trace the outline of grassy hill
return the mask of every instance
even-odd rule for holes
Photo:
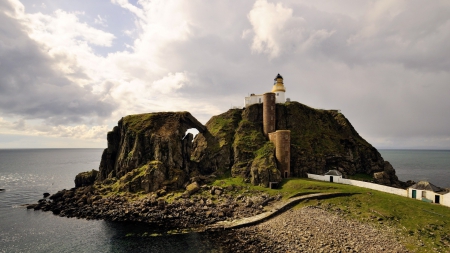
[[[322,192],[337,192],[348,193],[349,195],[345,196],[319,200],[310,200],[299,204],[294,208],[298,208],[310,205],[320,206],[328,211],[339,214],[348,219],[352,219],[371,224],[383,230],[391,230],[397,235],[401,243],[405,245],[408,249],[414,252],[449,252],[450,246],[450,208],[440,205],[427,203],[404,197],[368,189],[354,186],[319,181],[299,178],[285,179],[282,183],[280,189],[269,189],[262,187],[245,184],[241,178],[225,177],[214,182],[215,185],[225,186],[230,185],[237,185],[244,186],[245,191],[251,193],[255,191],[261,192],[265,192],[272,195],[282,194],[283,198],[288,198],[295,195]]]

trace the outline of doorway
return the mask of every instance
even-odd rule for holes
[[[333,176],[330,176],[330,182],[333,182]]]
[[[416,199],[416,190],[412,190],[412,198]]]
[[[435,195],[435,203],[438,204],[440,203],[440,195]]]

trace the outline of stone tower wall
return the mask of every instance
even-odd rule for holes
[[[263,95],[263,129],[265,136],[268,136],[270,132],[275,132],[276,128],[276,120],[275,122],[276,117],[275,113],[276,109],[275,106],[276,102],[276,98],[275,93],[269,92],[264,94]]]
[[[275,144],[277,166],[280,171],[283,178],[287,178],[290,177],[290,130],[277,130],[277,131],[269,134],[269,140]]]

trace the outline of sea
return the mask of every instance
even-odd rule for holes
[[[78,173],[98,168],[101,156],[102,149],[0,149],[0,189],[4,189],[0,194],[0,252],[170,252],[200,252],[220,252],[227,249],[220,249],[201,234],[194,233],[181,235],[161,236],[145,236],[153,229],[145,224],[104,221],[61,217],[54,215],[50,212],[28,210],[22,205],[33,203],[42,198],[45,192],[52,194],[62,189],[69,189],[74,187],[74,178]],[[379,150],[384,159],[390,162],[395,169],[400,180],[426,180],[438,186],[450,188],[450,150]]]

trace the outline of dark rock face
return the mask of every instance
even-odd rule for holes
[[[307,173],[312,173],[321,174],[326,172],[331,169],[339,170],[344,175],[353,175],[357,173],[374,175],[374,173],[385,171],[385,162],[377,150],[360,136],[343,114],[330,110],[317,110],[306,106],[296,102],[291,102],[284,105],[277,105],[277,129],[286,129],[291,130],[291,170],[293,176],[301,177],[305,177]],[[387,169],[390,183],[384,182],[388,184],[395,184],[399,180],[395,177],[395,171],[392,167]]]
[[[385,162],[377,150],[360,136],[345,117],[336,111],[330,110],[317,110],[296,102],[291,102],[276,105],[276,130],[291,130],[291,175],[295,177],[306,177],[307,173],[322,174],[331,169],[339,170],[344,176],[353,175],[358,173],[373,175],[375,183],[397,186],[401,186],[391,165]],[[281,181],[281,177],[271,170],[271,160],[267,155],[262,162],[260,152],[261,154],[268,141],[263,134],[262,104],[256,104],[244,109],[234,109],[212,118],[206,125],[207,131],[195,137],[193,155],[202,170],[209,173],[226,169],[231,169],[232,176],[241,176],[246,178],[254,184],[267,186],[269,181]]]
[[[242,119],[242,111],[238,109],[234,109],[213,117],[206,123],[206,131],[197,135],[193,143],[192,160],[198,164],[199,171],[203,174],[210,174],[217,171],[228,171],[234,163],[234,154],[233,145],[235,130]]]
[[[188,112],[161,112],[127,116],[121,119],[118,124],[107,136],[108,144],[108,148],[104,150],[100,164],[99,171],[98,181],[114,178],[121,178],[125,176],[126,190],[135,191],[143,190],[147,192],[156,190],[164,186],[170,189],[178,189],[188,180],[191,168],[190,157],[193,136],[191,134],[185,135],[186,130],[190,128],[195,128],[201,132],[205,131],[205,127],[200,123]]]
[[[75,187],[79,187],[93,185],[96,180],[98,175],[98,171],[94,170],[91,171],[85,172],[83,172],[78,174],[75,178]]]
[[[263,132],[263,109],[261,104],[256,104],[243,109],[232,109],[222,114],[213,117],[203,126],[189,112],[168,112],[133,115],[122,118],[114,129],[107,134],[108,146],[103,153],[97,178],[98,183],[108,179],[119,179],[119,190],[134,192],[153,192],[160,189],[171,190],[183,189],[190,182],[190,178],[200,175],[221,174],[231,172],[231,176],[240,176],[255,185],[269,186],[269,182],[279,182],[283,179],[277,167],[274,155],[275,150]],[[291,177],[306,177],[307,173],[321,174],[332,169],[338,170],[345,176],[357,174],[368,174],[374,177],[374,182],[387,185],[401,186],[391,165],[385,162],[377,150],[362,138],[358,134],[347,119],[341,113],[331,110],[317,110],[296,102],[276,104],[276,130],[291,130]],[[76,187],[90,185],[95,177],[92,173],[77,176]],[[188,128],[197,128],[200,132],[192,143],[192,134],[184,135]]]

